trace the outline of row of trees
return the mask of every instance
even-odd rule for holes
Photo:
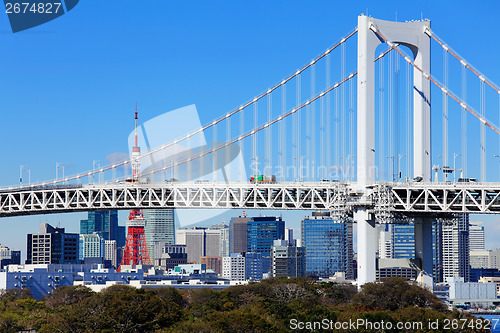
[[[274,278],[243,286],[237,286],[218,291],[208,288],[179,290],[172,288],[150,289],[137,289],[124,285],[111,286],[98,294],[83,286],[60,287],[42,301],[34,300],[27,290],[10,290],[0,296],[0,332],[18,332],[24,330],[32,330],[40,332],[289,332],[293,321],[312,322],[324,319],[341,322],[362,318],[374,322],[408,322],[453,319],[461,318],[464,314],[450,311],[430,292],[400,278],[389,278],[380,283],[367,283],[359,293],[353,285],[322,283],[302,278]],[[470,328],[469,332],[482,330]]]

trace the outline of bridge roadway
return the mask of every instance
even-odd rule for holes
[[[398,183],[378,182],[361,189],[356,182],[281,182],[270,184],[258,183],[166,182],[149,184],[139,183],[112,183],[89,185],[32,186],[0,189],[0,217],[102,210],[155,209],[161,208],[238,209],[316,210],[327,210],[341,212],[351,216],[356,207],[364,207],[370,212],[389,212],[409,216],[417,216],[423,214],[445,215],[451,213],[482,213],[491,214],[500,213],[500,183],[432,183],[402,182]]]

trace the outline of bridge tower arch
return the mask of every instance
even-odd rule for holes
[[[376,146],[375,133],[375,67],[374,63],[376,48],[386,41],[375,33],[377,31],[390,42],[407,46],[412,51],[415,65],[422,69],[425,73],[430,73],[430,38],[425,31],[430,28],[430,21],[396,22],[381,20],[362,15],[358,19],[358,38],[357,111],[357,182],[358,190],[362,191],[367,195],[368,191],[367,187],[374,183],[376,174],[375,157]],[[414,177],[422,177],[424,182],[431,181],[430,83],[428,79],[418,70],[414,67],[413,80],[414,87],[413,102],[413,143]],[[366,207],[359,207],[354,210],[354,219],[357,224],[358,268],[358,286],[374,281],[376,276],[376,253],[378,240],[375,225],[375,218]],[[416,259],[420,259],[422,264],[422,273],[419,281],[432,289],[432,223],[428,220],[420,218],[415,220],[415,247]]]

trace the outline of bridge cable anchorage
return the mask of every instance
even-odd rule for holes
[[[291,110],[268,123],[252,130],[249,132],[236,138],[222,146],[214,148],[191,158],[191,160],[194,159],[199,158],[211,153],[215,150],[221,149],[231,144],[235,143],[255,134],[263,129],[276,123],[277,122],[284,122],[285,118],[295,113],[299,110],[314,102],[320,98],[322,98],[326,95],[327,97],[331,91],[335,90],[346,82],[352,79],[357,75],[357,71],[352,73],[326,90],[317,95],[313,98],[299,106],[298,108],[294,108]],[[381,53],[375,60],[376,61],[382,58],[395,48],[395,45],[387,50]],[[144,176],[158,172],[163,169],[157,169],[141,174]],[[168,167],[169,168],[177,166],[186,163],[186,161],[182,161]]]
[[[444,87],[438,80],[418,66],[407,56],[393,43],[387,40],[387,38],[379,32],[375,33],[383,40],[390,45],[393,45],[395,50],[409,63],[413,65],[417,70],[421,72],[424,77],[429,80],[433,83],[450,97],[458,103],[470,113],[498,134],[500,135],[500,129],[486,119],[480,116],[477,111],[463,101],[457,96]]]
[[[255,98],[254,100],[250,101],[229,113],[229,117],[240,112],[257,101],[263,98],[285,84],[292,79],[299,73],[307,69],[326,56],[341,45],[346,41],[357,33],[357,26],[356,28],[334,45],[303,67],[298,71]],[[200,133],[206,130],[220,122],[226,119],[227,115],[226,115],[221,118],[216,120],[185,136],[174,141],[158,147],[139,156],[141,158],[151,155],[170,147],[180,142],[185,140],[193,135]],[[53,185],[66,181],[77,180],[88,176],[88,171],[74,176],[67,177],[63,180],[55,180],[37,184],[40,186]],[[112,170],[118,167],[124,166],[133,161],[133,159],[129,159],[104,167],[100,170],[95,171],[91,171],[91,175],[101,172]]]

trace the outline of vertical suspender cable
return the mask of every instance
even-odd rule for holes
[[[204,164],[205,156],[203,156],[202,158],[201,156],[199,163],[199,167],[198,178],[200,178],[204,176]],[[203,141],[204,135],[202,131],[200,132],[199,133],[199,147],[204,151],[205,147],[204,149],[205,144],[204,139]],[[173,178],[172,176],[171,178]]]
[[[379,127],[379,142],[378,146],[379,152],[379,167],[380,171],[379,176],[383,179],[385,168],[384,169],[386,159],[385,154],[385,141],[384,137],[385,133],[384,126],[385,120],[384,113],[385,115],[384,104],[384,58],[379,59]]]
[[[352,180],[353,172],[354,148],[353,150],[354,144],[354,134],[353,107],[353,81],[355,80],[349,80],[349,144],[348,167],[347,172],[349,179],[347,180]]]
[[[327,178],[330,178],[331,156],[331,139],[332,141],[331,132],[331,115],[330,98],[330,94],[326,94],[326,131],[325,135],[326,141],[325,145],[326,147],[326,164],[322,167],[326,167]],[[326,73],[325,77],[326,83],[326,90],[330,85],[330,52],[326,57]],[[334,147],[337,147],[338,143],[338,139],[334,139]],[[335,138],[338,132],[337,129],[337,125],[335,125]],[[336,109],[334,118],[336,122],[337,112]]]
[[[226,152],[226,162],[224,166],[226,173],[227,178],[226,181],[232,181],[231,176],[231,172],[230,161],[231,163],[230,157],[231,145],[229,145],[224,148]],[[231,119],[230,117],[226,117],[226,143],[229,143],[231,140]]]
[[[412,154],[410,150],[411,144],[411,107],[410,109],[411,101],[411,93],[413,88],[411,78],[411,66],[408,62],[406,68],[407,69],[406,76],[407,80],[406,85],[406,90],[407,94],[406,99],[406,156],[406,171],[405,175],[407,180],[411,176],[410,169],[410,161]]]
[[[299,109],[295,112],[296,118],[296,128],[297,126],[296,133],[297,134],[296,141],[296,153],[297,163],[298,177],[301,178],[302,176],[302,170],[300,170],[301,163],[301,158],[300,154],[301,154],[300,148],[301,142],[301,119],[300,115],[301,113],[301,109]],[[301,74],[297,75],[297,94],[296,99],[297,97],[296,105],[297,109],[301,104],[301,79],[300,75]]]
[[[394,129],[393,124],[393,103],[392,99],[393,79],[393,64],[394,54],[392,51],[389,58],[388,79],[388,117],[389,115],[388,124],[388,151],[389,155],[388,158],[388,179],[392,181],[394,180],[394,168],[392,163],[394,159],[393,150],[393,133]]]
[[[448,158],[448,102],[447,95],[443,90],[443,100],[442,119],[443,123],[442,124],[443,137],[442,138],[443,150],[442,155],[443,153],[443,167],[449,167]],[[448,52],[443,48],[443,65],[444,87],[448,90]],[[444,173],[445,180],[447,181],[448,173]]]
[[[285,126],[287,121],[283,118],[280,122],[280,132],[281,130],[280,137],[280,155],[279,153],[280,159],[280,164],[282,175],[282,180],[286,180],[286,172],[285,168],[286,156],[285,144],[286,140],[286,130]],[[282,114],[283,116],[286,112],[286,85],[282,85]]]
[[[217,150],[214,150],[212,153],[212,158],[213,178],[214,183],[217,179],[217,169],[218,165],[217,160]],[[212,149],[215,149],[217,144],[217,124],[215,124],[211,127],[213,127],[213,138]]]
[[[481,182],[486,182],[486,148],[485,123],[482,121],[480,124],[481,128],[480,129],[480,143],[481,147],[480,151],[481,155],[480,157],[481,163]],[[484,77],[480,77],[480,112],[482,120],[485,120],[485,86]]]
[[[316,175],[315,170],[316,158],[315,160],[316,154],[316,134],[314,130],[316,122],[315,121],[315,101],[310,106],[310,111],[311,117],[309,133],[310,137],[310,154],[308,154],[310,157],[310,177],[313,178],[309,180],[315,180]],[[311,100],[315,95],[315,64],[311,68]]]
[[[257,146],[257,133],[256,131],[253,135],[253,164],[253,172],[254,178],[259,172],[258,167]],[[255,131],[258,125],[258,103],[254,101],[254,122],[253,131]]]
[[[325,126],[324,105],[324,97],[320,97],[321,102],[320,123],[320,161],[321,179],[325,179],[326,178],[326,174],[325,169],[326,169],[325,160]]]
[[[400,59],[399,55],[395,54],[395,59],[394,86],[394,129],[395,133],[394,140],[395,148],[394,157],[393,161],[395,170],[394,175],[394,179],[399,182],[400,174],[400,156],[399,158],[400,146],[399,142],[400,140],[400,133],[399,129],[400,123],[400,101],[399,97],[400,87]]]
[[[192,169],[191,152],[192,154],[191,147],[191,137],[188,137],[186,141],[187,147],[187,157],[188,161],[186,167],[187,174],[186,177],[186,181],[192,181]],[[152,177],[154,176],[153,174]]]
[[[309,131],[310,125],[310,115],[311,111],[310,104],[306,106],[305,111],[305,156],[310,156],[310,129]],[[307,170],[307,168],[305,168],[306,162],[307,157],[302,157],[301,159],[303,171]],[[307,179],[307,175],[304,171],[303,179],[306,181]]]
[[[247,180],[243,178],[245,175],[245,171],[244,173],[245,167],[244,146],[245,141],[241,141],[240,144],[240,155],[241,153],[240,160],[240,173],[238,176],[238,180],[240,181],[244,181]],[[240,124],[239,135],[243,135],[245,133],[244,128],[244,109],[241,109],[240,114]]]
[[[346,134],[346,119],[345,114],[346,110],[345,105],[345,85],[341,85],[341,106],[340,104],[341,109],[341,148],[342,146],[341,152],[342,162],[341,164],[342,180],[345,180],[346,158],[346,143],[347,139]],[[345,78],[345,43],[342,43],[341,50],[341,78]]]
[[[272,162],[272,153],[271,134],[272,134],[271,130],[271,126],[269,125],[266,130],[267,132],[267,143],[266,141],[267,155],[266,159],[267,165],[267,174],[271,174]],[[268,93],[268,120],[267,124],[271,124],[272,114],[272,93]]]
[[[461,118],[461,151],[462,157],[461,155],[462,168],[464,177],[468,177],[467,170],[467,112],[466,108],[462,107]],[[465,65],[466,64],[462,64],[462,75],[461,80],[462,85],[461,89],[462,99],[466,104],[467,94],[467,69]]]

